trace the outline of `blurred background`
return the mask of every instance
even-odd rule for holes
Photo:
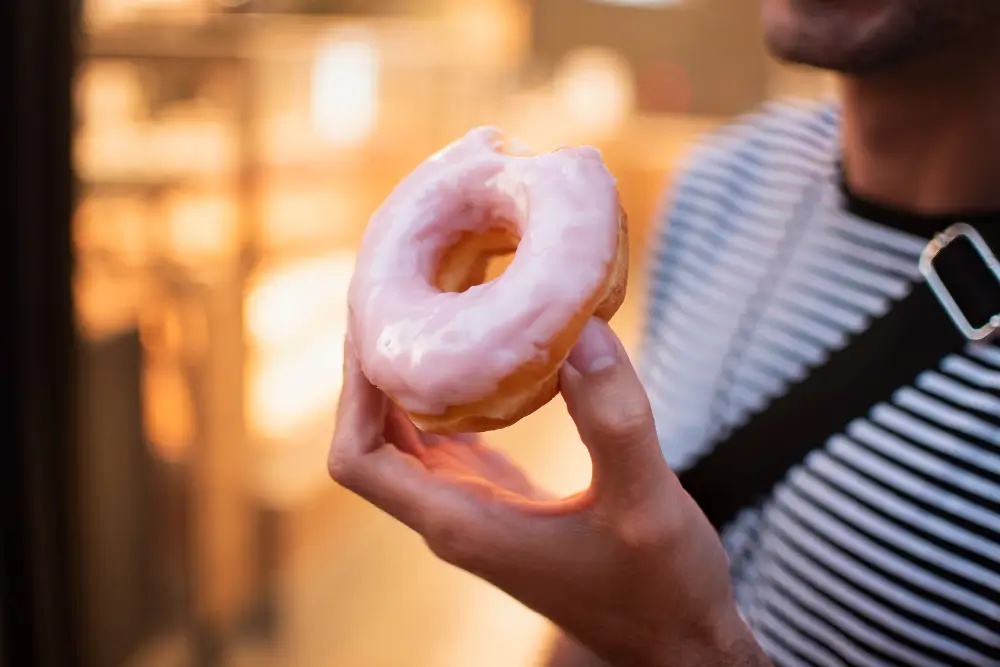
[[[642,266],[650,230],[678,157],[704,132],[774,96],[824,96],[829,80],[771,62],[760,45],[756,3],[713,0],[83,0],[74,89],[73,153],[78,190],[72,230],[79,361],[77,400],[79,432],[74,500],[81,631],[88,667],[503,667],[537,665],[552,634],[544,620],[469,576],[436,562],[418,538],[330,483],[324,465],[340,380],[346,289],[366,219],[398,180],[427,156],[477,124],[496,124],[541,151],[568,143],[597,145],[617,178],[631,220],[634,268],[628,301],[613,324],[630,346],[636,341],[642,304]],[[546,486],[561,493],[583,488],[589,480],[589,461],[559,400],[492,439]]]

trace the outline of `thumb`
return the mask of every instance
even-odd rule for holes
[[[669,471],[660,449],[648,397],[622,344],[608,324],[597,318],[590,318],[560,372],[560,388],[570,413],[593,460],[593,485],[595,492],[629,496],[644,495],[650,484],[660,485]]]

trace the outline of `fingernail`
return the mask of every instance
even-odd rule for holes
[[[572,349],[567,360],[577,371],[585,375],[599,372],[617,364],[619,349],[615,336],[610,327],[604,322],[596,318],[590,318],[582,331],[578,341]]]

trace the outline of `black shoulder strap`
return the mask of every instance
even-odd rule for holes
[[[809,452],[823,445],[829,436],[843,431],[851,421],[867,414],[872,405],[889,399],[898,388],[912,382],[922,371],[936,366],[944,355],[963,349],[966,341],[926,283],[921,280],[913,285],[911,292],[840,350],[831,353],[826,362],[717,445],[711,453],[680,474],[680,480],[716,528],[721,530],[741,510],[755,504],[777,484],[792,467],[804,460]]]

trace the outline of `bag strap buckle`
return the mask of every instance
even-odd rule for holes
[[[993,314],[984,325],[977,327],[972,324],[957,303],[935,267],[935,260],[939,254],[953,242],[961,238],[967,239],[1000,286],[1000,264],[989,245],[976,229],[967,223],[955,223],[937,235],[924,247],[919,262],[919,271],[924,277],[928,285],[960,332],[970,341],[983,341],[1000,329],[1000,313]]]

